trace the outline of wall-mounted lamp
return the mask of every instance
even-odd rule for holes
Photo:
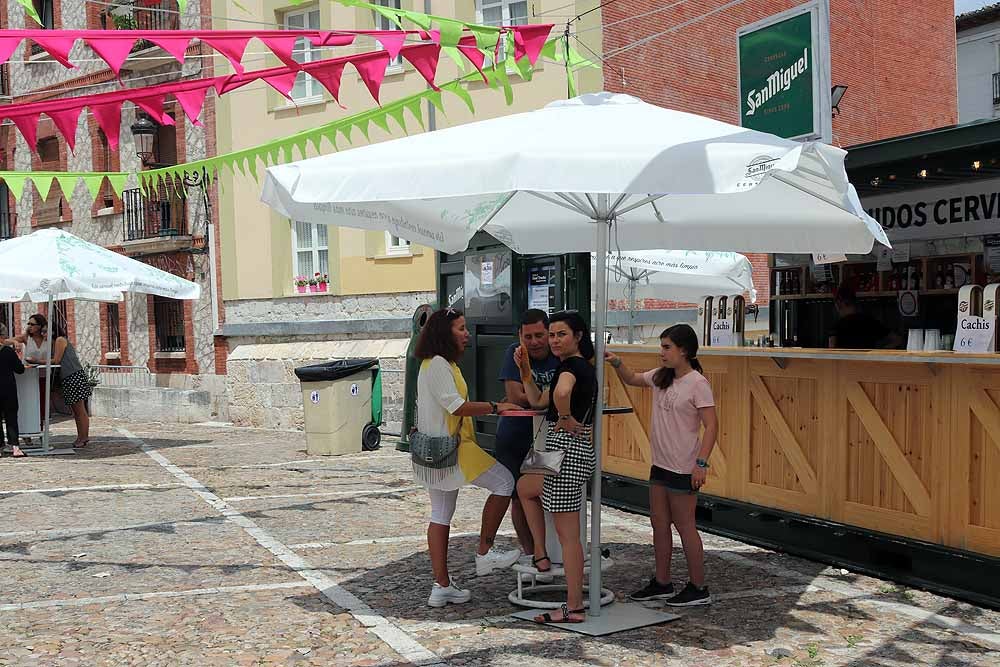
[[[848,89],[848,85],[836,85],[832,87],[831,98],[831,103],[833,115],[835,116],[840,114],[839,103]]]

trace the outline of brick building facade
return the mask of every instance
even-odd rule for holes
[[[8,225],[0,225],[0,234],[23,235],[44,227],[56,227],[200,284],[203,292],[198,301],[179,301],[131,293],[119,305],[79,301],[59,305],[70,337],[85,363],[148,368],[155,386],[213,393],[213,415],[225,415],[224,381],[216,371],[225,371],[226,347],[216,344],[215,334],[225,315],[213,288],[212,271],[219,285],[221,268],[210,261],[209,240],[220,250],[214,222],[216,207],[206,206],[201,186],[185,188],[186,198],[164,187],[152,192],[141,191],[136,177],[131,175],[120,197],[106,180],[95,201],[82,183],[70,194],[55,184],[44,202],[34,187],[26,188],[23,198],[16,202],[4,188],[0,195],[5,198]],[[73,151],[46,115],[39,120],[37,145],[32,148],[11,124],[0,127],[0,169],[23,171],[137,171],[157,165],[179,164],[216,154],[215,98],[207,98],[198,127],[189,121],[176,101],[170,98],[163,107],[177,124],[157,126],[154,155],[144,164],[137,155],[130,127],[143,113],[130,103],[123,105],[118,150],[112,148],[96,120],[88,110],[80,116]],[[118,78],[86,44],[78,41],[69,55],[76,68],[65,68],[28,39],[13,54],[4,69],[2,103],[34,102],[158,84],[176,80],[214,76],[213,50],[196,42],[188,48],[183,66],[159,47],[146,42],[136,43]],[[202,14],[200,1],[192,0],[182,14],[175,0],[96,2],[81,0],[35,0],[36,11],[49,23],[45,28],[108,30],[133,28],[154,30],[211,29],[208,9]],[[6,28],[38,28],[15,0],[0,3],[0,25]],[[14,326],[20,330],[33,308],[22,304],[14,312]],[[209,200],[215,204],[216,194],[210,187]],[[0,203],[0,223],[6,218]]]
[[[833,122],[833,144],[842,147],[954,124],[958,121],[954,5],[952,0],[913,2],[874,0],[830,0],[830,47],[832,84],[849,86]],[[750,0],[730,7],[719,0],[692,0],[682,3],[665,3],[654,0],[619,0],[602,7],[605,89],[634,95],[653,104],[740,124],[737,73],[737,29],[803,4],[800,0]],[[760,304],[766,304],[769,294],[768,255],[751,255]],[[676,304],[649,300],[645,308],[669,307]]]

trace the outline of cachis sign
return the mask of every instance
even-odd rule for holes
[[[822,108],[828,108],[829,98],[823,92],[825,52],[820,46],[828,32],[820,22],[820,10],[826,6],[819,2],[812,2],[740,29],[738,33],[738,66],[741,126],[792,139],[819,139],[825,136]]]
[[[975,236],[1000,233],[1000,179],[989,179],[883,196],[867,197],[862,201],[866,211],[882,225],[891,241],[917,240],[963,236]]]

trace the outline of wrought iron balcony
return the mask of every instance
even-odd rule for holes
[[[123,241],[154,240],[188,235],[188,228],[185,201],[178,197],[169,195],[163,191],[156,193],[148,198],[140,187],[124,191],[122,196],[124,212],[123,219]]]
[[[992,78],[993,100],[993,105],[1000,105],[1000,72],[998,72],[993,74]]]
[[[176,30],[180,28],[180,16],[177,0],[162,0],[151,2],[144,0],[120,0],[115,6],[101,13],[100,18],[102,27],[107,30]],[[132,53],[154,47],[156,45],[144,40],[140,40],[133,46]]]

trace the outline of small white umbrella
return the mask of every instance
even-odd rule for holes
[[[200,286],[192,282],[89,242],[62,230],[46,229],[0,242],[0,302],[30,301],[48,303],[48,321],[52,321],[53,302],[69,298],[105,301],[121,301],[123,292],[145,293],[180,299],[197,299],[200,295]],[[44,454],[49,452],[49,404],[51,393],[51,326],[46,367],[45,421],[42,441]]]
[[[607,261],[608,283],[608,299],[624,298],[628,304],[629,313],[628,342],[633,343],[634,313],[638,299],[660,299],[681,302],[696,302],[706,295],[739,294],[748,293],[752,302],[756,301],[757,293],[752,280],[752,263],[743,255],[731,252],[676,250],[649,250],[643,251],[609,252]],[[591,253],[591,284],[595,288],[596,254]]]
[[[596,358],[603,359],[606,318],[605,270],[607,249],[639,250],[657,248],[803,253],[824,252],[868,254],[876,240],[889,245],[883,229],[865,212],[845,173],[843,150],[817,143],[799,143],[694,115],[660,108],[626,95],[599,93],[553,103],[543,109],[444,129],[269,168],[263,185],[262,200],[289,218],[300,221],[388,231],[396,236],[450,253],[464,251],[473,235],[482,229],[519,253],[597,252]],[[599,466],[593,479],[590,599],[590,615],[601,615],[600,532],[601,475]],[[597,363],[598,411],[604,408],[604,363]],[[594,433],[597,460],[601,460],[602,419],[596,419]]]

